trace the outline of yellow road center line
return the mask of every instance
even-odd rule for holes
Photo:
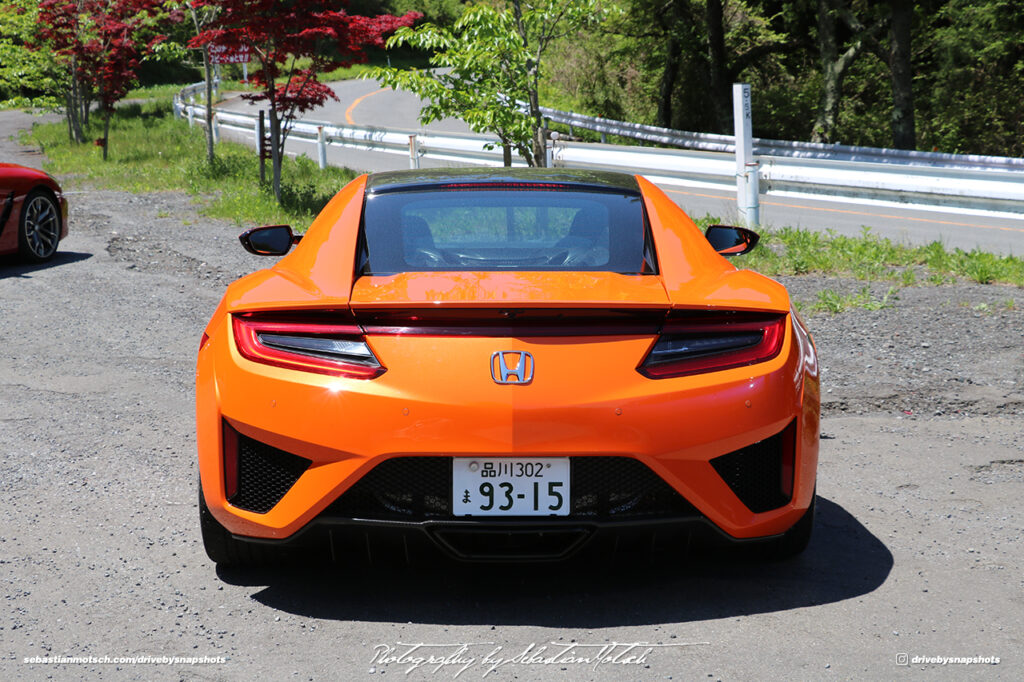
[[[867,217],[882,218],[930,223],[1007,231],[1024,233],[1024,228],[1018,228],[1003,226],[985,225],[936,219],[865,212],[846,209],[830,208],[762,200],[762,204],[824,212],[840,213]],[[731,199],[733,195],[718,195],[669,189],[663,191],[680,194],[708,198]]]
[[[361,96],[354,100],[350,106],[345,110],[345,116],[346,122],[350,125],[356,125],[356,124],[352,117],[352,113],[357,106],[364,100],[372,96],[391,89],[391,88],[382,88]]]

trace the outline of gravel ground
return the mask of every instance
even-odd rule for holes
[[[239,227],[202,217],[186,195],[81,190],[71,195],[71,232],[52,263],[37,268],[0,260],[0,531],[0,679],[250,679],[262,673],[276,679],[405,679],[409,664],[373,662],[376,647],[401,643],[470,644],[463,656],[478,659],[459,679],[478,679],[487,671],[480,658],[497,647],[505,658],[550,642],[661,644],[641,664],[506,664],[487,679],[894,679],[926,672],[945,678],[1021,679],[1024,623],[1024,513],[1019,502],[1024,488],[1024,291],[1018,288],[961,284],[903,289],[890,309],[809,316],[822,359],[824,411],[817,524],[810,548],[796,561],[748,566],[710,558],[680,566],[626,566],[594,572],[547,567],[516,572],[407,570],[362,572],[339,566],[312,565],[244,573],[215,570],[204,555],[198,533],[192,384],[194,355],[203,326],[228,282],[267,263],[242,251],[236,240]],[[26,656],[208,656],[226,659],[213,664],[25,663]],[[784,280],[799,300],[811,301],[822,287],[856,292],[864,283],[836,278],[802,277]],[[0,159],[40,163],[6,138],[28,118],[0,112]],[[999,664],[897,663],[907,656],[998,656]],[[407,679],[453,679],[457,666],[412,669]]]

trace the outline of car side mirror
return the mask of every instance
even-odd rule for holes
[[[746,228],[722,225],[710,225],[705,232],[705,237],[716,251],[721,255],[729,257],[749,253],[758,243],[760,238],[758,233]]]
[[[244,248],[249,252],[258,255],[286,255],[292,246],[299,242],[303,236],[294,234],[289,225],[274,225],[272,226],[263,226],[250,229],[239,235],[239,239]]]

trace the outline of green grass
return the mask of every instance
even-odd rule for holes
[[[865,226],[861,234],[854,237],[828,232],[816,232],[788,227],[775,230],[760,230],[761,243],[752,253],[733,259],[737,267],[753,269],[770,276],[822,273],[847,275],[866,281],[890,281],[901,286],[911,286],[923,280],[931,284],[942,284],[961,278],[984,284],[1005,283],[1024,287],[1024,259],[1013,256],[1001,256],[979,250],[948,249],[940,242],[936,241],[923,246],[908,246],[877,235]],[[696,222],[702,227],[719,222],[719,218],[708,216]]]
[[[858,293],[842,295],[829,288],[818,292],[817,300],[809,306],[809,312],[828,312],[834,314],[855,308],[874,310],[892,307],[892,301],[898,298],[896,287],[892,287],[880,298],[873,296],[870,291],[869,287],[865,286]]]
[[[126,94],[125,99],[130,100],[142,99],[153,100],[165,100],[170,101],[173,97],[185,84],[161,84],[142,87],[133,88]]]
[[[64,123],[35,125],[30,134],[31,140],[42,147],[49,159],[46,169],[58,176],[65,185],[81,184],[139,192],[179,190],[189,192],[199,200],[204,214],[234,221],[239,224],[290,224],[298,230],[304,230],[330,198],[357,174],[350,170],[330,167],[322,171],[308,157],[285,158],[282,173],[282,206],[277,206],[270,188],[259,184],[258,160],[251,146],[227,142],[217,144],[214,164],[207,163],[204,131],[198,126],[190,129],[184,121],[174,119],[169,101],[160,100],[143,104],[130,104],[118,108],[111,122],[109,154],[106,163],[102,159],[102,149],[94,144],[70,144]],[[102,117],[93,117],[86,134],[90,140],[102,137]]]

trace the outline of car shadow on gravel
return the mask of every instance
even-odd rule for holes
[[[51,260],[43,263],[33,264],[24,263],[15,255],[0,256],[0,279],[11,277],[29,277],[33,273],[51,268],[78,262],[94,256],[90,253],[67,251],[58,251]]]
[[[232,585],[266,586],[251,597],[269,607],[293,614],[322,619],[460,625],[527,625],[587,628],[642,625],[706,620],[785,610],[835,602],[870,593],[884,583],[895,563],[886,546],[841,506],[819,496],[814,535],[808,548],[799,558],[776,562],[758,562],[714,555],[673,562],[638,559],[617,562],[614,566],[575,563],[514,566],[415,563],[411,566],[374,566],[372,570],[356,570],[343,564],[297,565],[246,571],[218,569],[219,578]]]

